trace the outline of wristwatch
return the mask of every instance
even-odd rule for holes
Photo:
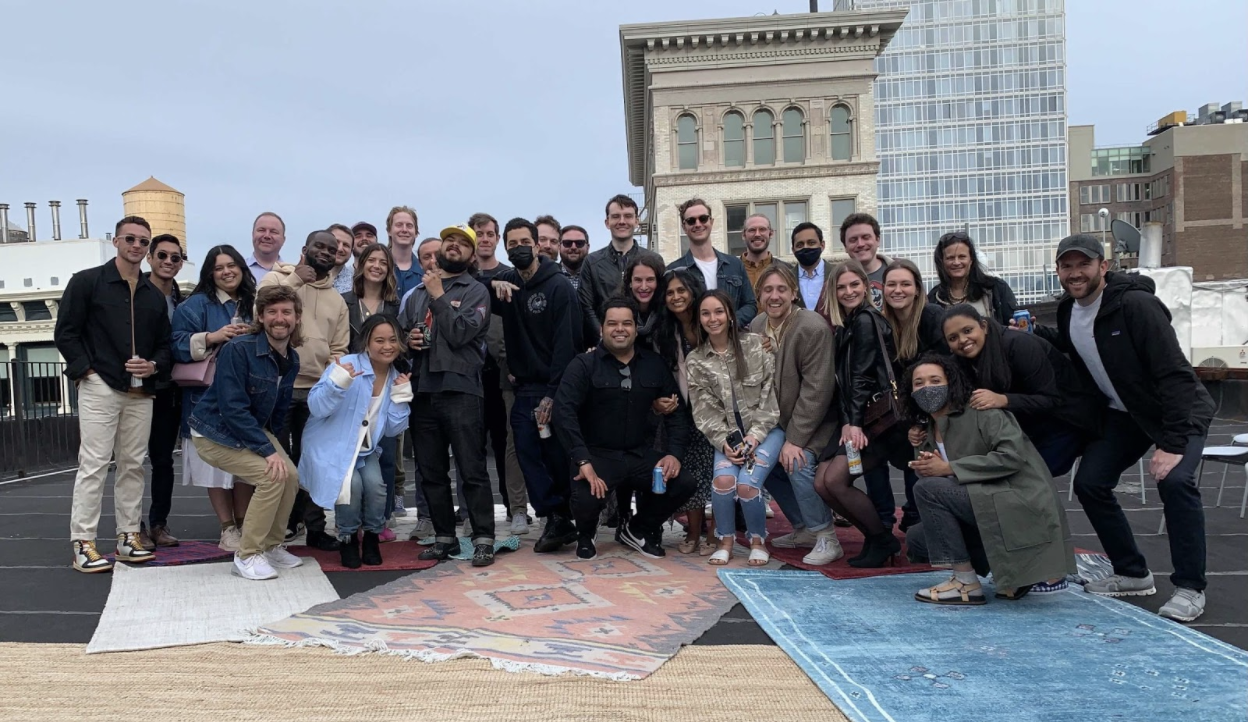
[[[577,462],[577,467],[579,468],[592,463],[592,461],[588,459],[584,459]]]

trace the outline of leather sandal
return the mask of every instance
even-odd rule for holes
[[[710,539],[706,539],[702,541],[698,554],[701,556],[709,556],[716,550],[716,544]]]
[[[964,584],[955,578],[950,578],[949,580],[939,585],[916,592],[914,598],[918,601],[935,604],[960,606],[983,605],[987,603],[986,599],[978,582],[973,585]]]
[[[728,564],[733,554],[733,549],[730,547],[726,549],[717,549],[712,553],[708,559],[708,564],[716,566],[723,566]]]
[[[750,553],[747,561],[747,565],[756,567],[765,566],[770,560],[770,554],[765,547],[751,547]]]
[[[686,539],[680,542],[678,546],[680,553],[689,555],[701,552],[702,540],[700,536],[693,539]]]

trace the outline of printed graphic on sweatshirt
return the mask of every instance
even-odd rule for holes
[[[530,296],[527,301],[527,308],[530,314],[538,315],[544,312],[548,304],[546,296],[542,292],[537,292]]]

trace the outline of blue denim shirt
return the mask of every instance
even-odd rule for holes
[[[191,338],[197,334],[214,332],[229,324],[237,308],[237,302],[228,299],[223,303],[213,294],[199,293],[191,296],[180,304],[174,314],[172,329],[172,352],[175,363],[191,363],[196,361],[191,354]],[[183,401],[180,433],[183,438],[189,438],[190,434],[188,423],[191,413],[207,391],[207,387],[187,387],[182,390]],[[245,320],[251,321],[251,309],[242,309],[242,315]]]
[[[285,375],[279,375],[279,367],[273,358],[266,336],[262,332],[235,337],[225,344],[218,353],[214,381],[194,409],[189,420],[190,429],[215,443],[235,449],[247,449],[263,457],[271,456],[276,450],[264,433],[265,427],[275,436],[280,436],[293,393],[294,381],[299,369],[299,358],[294,348],[287,349],[290,365]]]
[[[738,325],[745,329],[757,314],[757,302],[744,265],[739,258],[715,250],[718,263],[716,277],[718,290],[724,291],[734,302]],[[691,269],[695,272],[700,272],[690,249],[685,255],[668,265],[667,269],[684,268]]]

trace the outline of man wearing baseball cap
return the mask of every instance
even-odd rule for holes
[[[372,224],[361,220],[350,229],[354,239],[354,254],[357,258],[367,246],[377,242],[377,228]]]
[[[1149,474],[1156,480],[1168,528],[1175,592],[1158,614],[1187,623],[1202,615],[1205,605],[1205,522],[1196,474],[1215,406],[1179,346],[1167,307],[1154,294],[1155,282],[1147,276],[1109,271],[1102,244],[1091,235],[1079,234],[1064,238],[1057,247],[1057,276],[1068,295],[1058,305],[1056,334],[1046,333],[1100,389],[1106,401],[1102,435],[1086,447],[1073,482],[1074,490],[1115,570],[1112,576],[1086,584],[1087,592],[1108,596],[1143,596],[1155,594],[1154,580],[1113,491],[1122,473],[1133,466],[1154,445]]]

